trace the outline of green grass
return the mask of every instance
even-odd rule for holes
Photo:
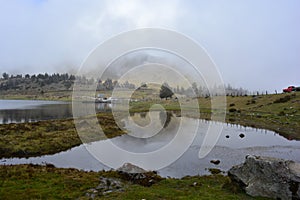
[[[226,122],[259,128],[272,130],[280,134],[289,139],[295,139],[300,140],[300,93],[293,93],[291,94],[276,94],[257,96],[247,96],[233,97],[229,96],[225,98],[227,102],[226,108],[227,112],[226,117]],[[180,111],[179,103],[173,100],[155,100],[151,101],[131,102],[130,112],[148,111],[152,104],[161,104],[167,110]],[[211,98],[198,98],[198,100],[200,111],[200,118],[207,119],[211,119]],[[196,107],[188,107],[192,111],[196,109]],[[281,102],[281,99],[286,99],[286,101]],[[235,110],[235,112],[228,112],[231,110]],[[187,101],[185,98],[183,101]]]
[[[66,101],[71,101],[72,99],[72,91],[47,91],[42,94],[35,91],[25,93],[21,91],[17,91],[13,92],[11,91],[8,93],[4,93],[0,94],[0,99],[19,100],[47,100]]]
[[[243,200],[258,199],[266,199],[264,198],[253,198],[240,191],[233,191],[229,189],[230,181],[228,177],[222,175],[200,176],[188,177],[180,179],[165,179],[149,187],[133,184],[127,180],[119,176],[117,172],[107,171],[109,172],[86,172],[74,169],[62,169],[51,166],[25,165],[16,165],[12,166],[0,166],[1,182],[0,195],[0,199],[60,199],[88,199],[85,195],[88,190],[96,187],[99,183],[99,177],[112,177],[121,178],[125,186],[124,191],[111,193],[95,199],[145,199],[149,200],[154,199],[222,199],[239,199]]]
[[[238,111],[234,113],[228,113],[226,119],[229,122],[243,125],[272,130],[284,136],[289,139],[295,139],[300,140],[300,93],[294,93],[290,94],[267,95],[255,97],[228,97],[227,100],[228,108],[234,108]],[[277,103],[275,102],[288,96],[291,99],[287,100],[289,101]],[[233,104],[235,106],[228,106]]]
[[[75,199],[75,198],[83,195],[86,190],[97,185],[97,181],[99,180],[98,173],[92,172],[85,172],[74,169],[57,169],[52,167],[29,165],[16,165],[14,166],[0,166],[1,172],[1,178],[0,199],[4,200],[5,199]]]
[[[9,124],[0,124],[0,158],[7,157],[25,157],[38,156],[57,153],[82,144],[82,141],[89,142],[100,140],[106,138],[100,136],[94,131],[90,127],[84,128],[81,131],[85,133],[79,138],[72,119],[68,119],[64,120],[52,120],[29,123]],[[115,137],[124,133],[115,123],[112,114],[106,113],[98,113],[98,119],[107,138]]]

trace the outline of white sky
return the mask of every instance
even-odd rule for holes
[[[153,27],[166,28],[178,31],[191,37],[205,48],[217,65],[225,82],[237,87],[243,87],[250,90],[268,90],[272,93],[275,89],[279,90],[291,84],[300,86],[300,28],[299,24],[300,14],[300,1],[296,0],[243,0],[209,0],[205,1],[171,0],[167,1],[161,0],[122,0],[91,0],[87,1],[81,0],[0,0],[0,73],[7,72],[11,74],[22,73],[33,73],[76,72],[76,70],[92,50],[100,43],[118,33],[136,28],[147,27]]]

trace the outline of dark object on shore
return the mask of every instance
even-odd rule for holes
[[[230,108],[229,111],[230,113],[235,112],[237,112],[237,109],[235,108]]]
[[[217,174],[221,174],[223,171],[219,169],[215,168],[210,168],[207,170],[209,170],[211,174],[216,175]]]
[[[227,135],[224,137],[228,138],[231,136]]]
[[[288,199],[300,199],[300,163],[296,163],[293,161],[274,158],[268,157],[250,156],[246,156],[246,161],[242,164],[233,167],[228,171],[228,175],[230,178],[233,184],[237,185],[249,195],[254,196],[260,196],[283,200]]]
[[[211,160],[210,163],[212,163],[216,165],[220,164],[220,160]]]
[[[245,136],[246,135],[242,133],[240,134],[239,135],[240,138],[244,138]]]

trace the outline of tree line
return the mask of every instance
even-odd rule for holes
[[[70,75],[67,73],[61,74],[57,73],[51,74],[46,73],[44,74],[35,74],[31,75],[27,74],[23,76],[22,74],[14,75],[9,75],[8,73],[4,72],[1,79],[0,80],[0,90],[15,90],[30,89],[38,87],[43,87],[47,85],[55,84],[62,84],[65,88],[66,89],[70,89],[73,84],[75,79],[75,75]]]
[[[108,90],[113,90],[115,87],[132,89],[136,88],[135,84],[128,82],[120,83],[116,80],[109,78],[105,79],[105,80],[93,78],[88,78],[84,76],[73,75],[66,73],[59,74],[59,73],[50,74],[46,73],[42,74],[35,74],[31,75],[27,74],[23,75],[22,74],[12,75],[7,74],[5,71],[0,79],[0,90],[24,90],[35,88],[42,88],[49,86],[53,84],[58,84],[61,89],[71,90],[74,84],[75,80],[78,84],[87,85],[92,85],[96,84],[99,91]],[[192,83],[190,87],[186,87],[178,86],[174,88],[170,87],[167,83],[164,83],[161,89],[161,98],[169,97],[174,94],[178,94],[191,97],[208,97],[211,95],[221,95],[217,92],[221,88],[225,87],[226,95],[229,96],[244,96],[250,94],[249,91],[242,88],[235,88],[230,85],[229,84],[221,87],[219,86],[215,86],[209,91],[207,87],[199,85]],[[140,88],[145,88],[146,84],[142,82]]]
[[[73,86],[75,81],[79,84],[84,85],[92,85],[97,84],[97,90],[112,90],[116,87],[134,89],[135,85],[127,81],[123,83],[118,83],[118,81],[108,78],[104,80],[92,78],[88,78],[84,76],[77,76],[66,73],[61,74],[57,73],[51,74],[46,73],[42,74],[37,74],[30,75],[28,74],[24,75],[20,74],[16,75],[10,75],[7,73],[5,71],[0,79],[0,90],[27,90],[37,88],[44,88],[51,85],[55,84],[63,87],[59,88],[62,89],[71,90]]]

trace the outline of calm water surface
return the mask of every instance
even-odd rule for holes
[[[300,141],[289,140],[271,131],[233,125],[184,117],[176,117],[176,115],[171,113],[166,120],[162,120],[165,128],[156,135],[152,137],[137,138],[130,135],[125,135],[108,140],[97,141],[86,145],[82,145],[63,152],[52,155],[19,159],[18,158],[4,159],[0,160],[0,164],[10,164],[33,163],[38,164],[47,163],[51,163],[58,167],[71,167],[86,170],[92,170],[96,171],[110,168],[101,163],[90,154],[88,150],[96,152],[111,142],[118,147],[130,152],[141,153],[152,152],[167,145],[174,138],[181,120],[181,127],[187,133],[193,130],[193,124],[200,123],[194,140],[185,153],[174,162],[166,167],[158,170],[159,174],[163,176],[180,177],[188,175],[199,175],[208,174],[208,168],[217,168],[226,171],[234,165],[242,163],[246,155],[250,154],[268,156],[293,160],[300,162]],[[209,126],[223,126],[223,130],[216,144],[210,153],[203,158],[199,158],[199,152],[206,135]],[[136,159],[128,158],[117,155],[110,154],[110,149],[107,149],[107,153],[116,159],[116,166],[121,165],[125,162],[129,162],[141,166],[140,160]],[[148,113],[138,114],[131,116],[134,121],[141,124],[149,118]],[[132,125],[132,121],[128,120],[125,123],[126,130],[135,131],[136,127]],[[216,165],[210,162],[212,160],[220,160],[220,164]],[[245,137],[240,137],[241,132]],[[157,114],[158,118],[161,115]]]
[[[32,122],[43,120],[61,119],[70,118],[72,117],[72,106],[71,102],[53,101],[29,100],[0,100],[0,124]],[[110,110],[109,104],[96,104],[96,108],[95,108],[97,112],[106,111]],[[83,103],[80,103],[83,109],[87,105]]]

